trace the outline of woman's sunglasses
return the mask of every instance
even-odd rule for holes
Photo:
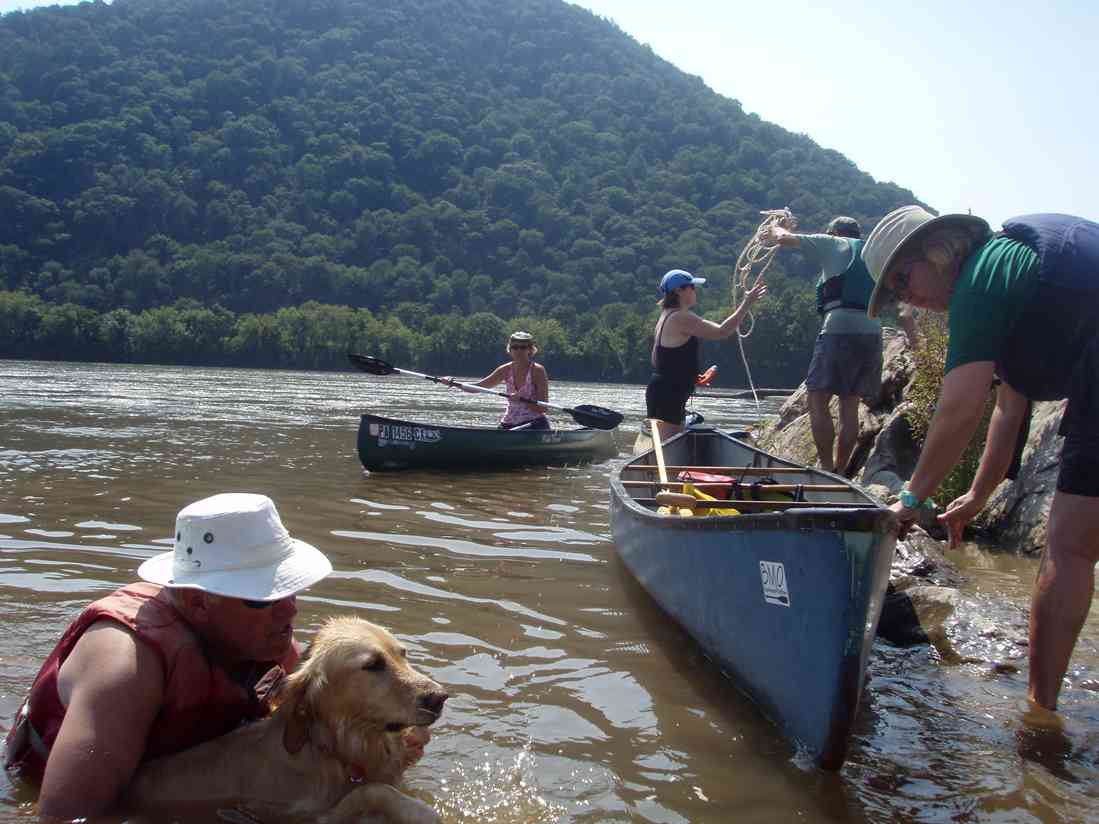
[[[526,349],[530,349],[530,344],[522,343],[513,343],[509,345],[509,349],[519,350]]]

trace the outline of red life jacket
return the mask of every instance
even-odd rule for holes
[[[283,661],[260,664],[255,670],[265,676],[251,689],[237,682],[209,658],[203,643],[172,604],[168,593],[159,585],[135,582],[89,605],[68,628],[41,668],[9,734],[7,768],[16,768],[26,777],[42,779],[47,757],[60,729],[66,711],[57,691],[58,670],[86,629],[97,621],[112,620],[130,629],[161,658],[165,680],[163,705],[148,733],[143,760],[184,750],[230,731],[242,721],[266,716],[270,712],[266,693],[284,672],[293,668],[299,658],[293,646]],[[20,728],[19,719],[25,712],[30,730]]]

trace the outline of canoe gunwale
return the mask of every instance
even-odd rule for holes
[[[895,521],[895,516],[887,508],[830,508],[825,506],[765,513],[744,513],[737,515],[708,515],[704,517],[687,517],[663,515],[633,502],[623,490],[617,495],[632,513],[645,519],[646,526],[673,530],[764,531],[785,531],[808,532],[818,530],[867,533],[886,532]]]

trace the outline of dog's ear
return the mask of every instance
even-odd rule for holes
[[[286,718],[283,740],[284,747],[289,754],[297,754],[309,739],[309,731],[314,715],[312,701],[314,690],[310,689],[312,680],[309,668],[302,668],[289,676],[279,695],[279,710]]]

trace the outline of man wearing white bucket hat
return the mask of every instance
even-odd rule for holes
[[[1038,214],[1011,219],[994,235],[985,221],[972,215],[950,214],[936,217],[917,206],[907,206],[887,214],[869,236],[863,256],[876,283],[868,311],[872,317],[890,300],[949,313],[949,345],[942,389],[918,465],[894,509],[905,529],[955,464],[976,431],[994,375],[1001,379],[984,452],[970,489],[940,514],[954,545],[1007,472],[1030,401],[1068,399],[1059,434],[1065,437],[1057,486],[1050,513],[1047,543],[1030,605],[1029,698],[1039,706],[1054,711],[1074,645],[1090,609],[1099,550],[1099,386],[1099,223],[1068,215]]]
[[[137,571],[144,582],[129,585],[88,606],[70,626],[43,665],[6,741],[6,765],[42,782],[39,806],[42,815],[65,819],[96,814],[110,808],[144,759],[179,751],[226,733],[243,720],[267,714],[266,691],[296,664],[299,654],[293,639],[296,593],[324,578],[332,566],[319,550],[288,535],[271,500],[263,495],[231,493],[212,496],[185,507],[177,516],[173,550],[146,560]]]

